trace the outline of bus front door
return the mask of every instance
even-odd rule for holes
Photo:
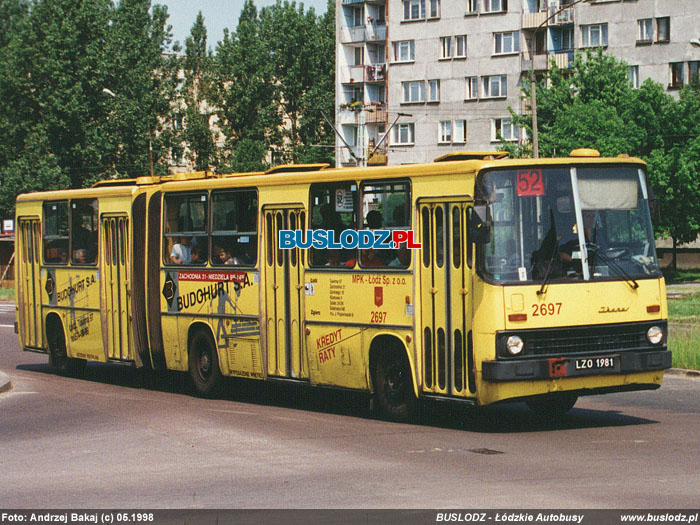
[[[128,219],[126,215],[102,216],[102,240],[103,252],[102,269],[103,295],[105,303],[103,307],[106,321],[106,331],[103,335],[107,359],[124,360],[130,359],[131,335],[128,322],[131,308],[129,286]]]
[[[306,213],[302,207],[263,207],[263,216],[265,232],[265,305],[266,311],[265,326],[267,375],[271,377],[280,377],[298,379],[308,379],[308,368],[303,333],[303,302],[304,292],[303,251],[297,248],[290,250],[283,250],[278,248],[280,230],[304,229]]]
[[[468,198],[449,201],[423,200],[418,202],[418,219],[423,249],[418,254],[416,262],[419,268],[421,299],[421,361],[423,393],[459,397],[474,397],[475,391],[470,340],[472,309],[470,272],[467,263],[467,250],[469,246],[466,237]]]
[[[19,321],[21,325],[22,341],[24,348],[43,348],[42,292],[40,239],[41,233],[40,222],[38,218],[18,218],[18,225],[21,241],[17,246],[21,249],[21,253],[15,253],[16,265],[19,269],[19,289],[21,296],[18,302],[20,306],[19,315]],[[52,286],[52,282],[47,281],[46,287]],[[52,293],[47,289],[46,293]]]

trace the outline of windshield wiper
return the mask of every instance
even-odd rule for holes
[[[550,256],[541,287],[537,292],[537,295],[541,295],[547,292],[544,290],[549,283],[550,276],[553,275],[553,271],[552,271],[555,266],[555,261],[559,259],[558,248],[555,244],[555,248]]]
[[[593,252],[593,261],[597,257],[605,263],[619,276],[623,277],[633,290],[637,289],[639,285],[635,279],[628,273],[613,259],[609,257],[602,252],[598,245],[589,243],[587,246],[589,253]]]

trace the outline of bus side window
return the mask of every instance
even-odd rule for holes
[[[339,243],[342,230],[357,228],[358,217],[357,210],[357,185],[353,180],[339,183],[327,183],[311,184],[310,199],[311,206],[310,215],[311,229],[320,229],[333,231],[335,241]],[[310,248],[309,264],[316,267],[331,266],[353,268],[356,264],[356,249],[331,250]]]
[[[378,229],[386,229],[390,230],[399,229],[406,230],[410,229],[410,181],[375,181],[362,184],[362,207],[363,227],[371,230]],[[410,265],[411,253],[407,246],[407,242],[402,242],[397,249],[389,250],[361,250],[360,263],[362,267],[385,266],[399,268],[405,268]]]
[[[71,264],[96,264],[98,252],[98,203],[96,199],[71,200]]]
[[[43,204],[44,226],[43,230],[44,234],[43,240],[44,248],[44,262],[48,264],[67,264],[69,256],[69,240],[68,201],[62,201],[60,202],[47,202]]]
[[[165,195],[163,254],[164,264],[202,265],[206,263],[208,252],[208,195],[204,193],[179,193]]]
[[[253,266],[257,264],[258,243],[257,206],[257,190],[237,190],[235,191],[220,191],[212,193],[213,206],[212,211],[212,243],[211,264],[216,265]]]

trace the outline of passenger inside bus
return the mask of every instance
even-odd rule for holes
[[[180,265],[185,264],[190,264],[192,260],[191,255],[190,238],[185,236],[179,238],[179,242],[174,244],[170,255],[170,259],[172,263]]]

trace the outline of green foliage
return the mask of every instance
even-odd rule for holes
[[[682,89],[677,101],[661,85],[648,80],[637,90],[628,82],[628,65],[598,50],[576,55],[571,68],[561,69],[553,64],[547,77],[536,83],[539,150],[541,156],[566,156],[572,149],[586,147],[598,149],[603,156],[626,154],[643,158],[648,162],[650,181],[660,208],[660,220],[655,225],[657,235],[672,237],[676,243],[691,242],[700,234],[700,155],[700,92],[696,86]],[[504,143],[502,147],[515,156],[531,156],[533,146],[528,143],[520,145]],[[531,115],[518,115],[511,111],[514,121],[532,136]],[[530,99],[530,84],[525,82],[522,92],[523,99]]]
[[[322,118],[321,111],[334,112],[334,3],[329,0],[327,13],[320,17],[293,2],[279,2],[258,12],[252,0],[247,0],[234,33],[226,31],[214,54],[208,49],[206,30],[201,12],[187,37],[183,56],[178,44],[172,42],[166,8],[144,0],[0,0],[0,132],[4,138],[0,143],[0,214],[12,215],[16,195],[21,192],[85,186],[108,177],[138,177],[149,173],[166,174],[170,162],[186,157],[197,170],[244,171],[265,169],[272,150],[272,161],[332,162],[334,134]]]

